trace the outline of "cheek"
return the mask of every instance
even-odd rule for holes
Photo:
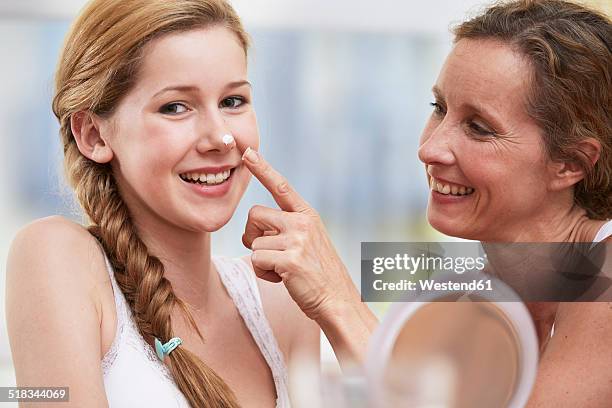
[[[167,174],[185,153],[189,143],[185,136],[191,133],[172,126],[152,125],[139,127],[136,123],[128,132],[121,133],[123,140],[117,151],[117,157],[122,173],[132,182],[153,178],[159,180]]]
[[[457,153],[459,165],[467,179],[479,190],[481,195],[488,197],[487,201],[496,200],[506,205],[513,201],[515,206],[520,202],[526,204],[546,193],[545,170],[542,163],[535,157],[526,152],[501,153],[502,148],[490,146],[487,142],[479,145],[464,146],[463,150]]]
[[[259,136],[256,118],[254,112],[242,115],[231,123],[231,130],[236,140],[236,143],[240,151],[244,151],[248,146],[257,151],[259,147]]]

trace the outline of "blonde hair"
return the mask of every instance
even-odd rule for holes
[[[117,281],[131,309],[138,328],[146,342],[152,346],[155,336],[164,342],[172,338],[171,312],[175,307],[179,308],[203,342],[203,337],[185,303],[175,295],[171,284],[164,276],[164,266],[158,258],[150,254],[131,219],[129,209],[122,198],[109,163],[101,164],[88,159],[79,150],[71,130],[71,115],[86,110],[101,116],[109,116],[135,83],[142,59],[144,46],[152,40],[166,34],[219,25],[226,27],[236,34],[246,54],[249,44],[248,37],[236,13],[225,0],[92,0],[73,24],[66,38],[56,72],[55,93],[52,104],[53,110],[60,123],[60,135],[63,147],[65,172],[79,202],[90,221],[89,230],[102,244],[114,269]],[[236,397],[226,383],[207,365],[182,345],[169,354],[170,371],[178,387],[193,407],[238,407]]]

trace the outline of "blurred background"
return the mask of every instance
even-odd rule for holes
[[[233,4],[253,39],[249,68],[260,128],[263,154],[321,214],[338,249],[359,286],[360,246],[361,241],[413,241],[448,240],[427,226],[425,215],[428,193],[422,165],[416,156],[419,135],[430,112],[431,88],[451,44],[449,27],[478,12],[487,1],[477,0],[379,1],[345,0],[233,0]],[[19,228],[37,218],[59,214],[82,223],[81,216],[61,172],[62,154],[59,147],[58,126],[50,107],[53,90],[53,75],[61,45],[70,23],[86,2],[82,0],[23,0],[16,2],[0,0],[0,47],[3,61],[0,65],[0,186],[0,285],[2,318],[0,322],[0,387],[15,384],[4,314],[4,287],[7,255],[11,241]],[[231,222],[213,236],[213,253],[234,256],[248,254],[240,241],[249,208],[255,204],[274,205],[268,193],[256,182],[252,182]],[[332,371],[336,360],[330,347],[323,338],[322,361]],[[593,0],[588,3],[612,12],[612,0]],[[372,303],[372,308],[382,316],[385,305]]]

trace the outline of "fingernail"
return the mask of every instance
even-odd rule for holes
[[[245,159],[252,163],[256,163],[259,159],[257,152],[249,147],[245,150],[245,151],[243,155],[243,159]]]

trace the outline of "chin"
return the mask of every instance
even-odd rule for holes
[[[199,220],[195,226],[198,230],[202,231],[211,232],[215,232],[219,230],[226,225],[230,221],[231,216],[226,218],[220,219],[213,219]]]
[[[217,231],[227,224],[230,220],[233,214],[223,210],[223,213],[217,214],[213,212],[209,212],[203,215],[192,214],[189,218],[192,221],[188,221],[190,228],[197,231],[206,232],[213,232]]]
[[[433,214],[429,210],[427,215],[428,221],[432,228],[443,234],[450,236],[455,237],[466,239],[475,239],[470,236],[468,231],[464,228],[465,223],[458,219],[455,218],[451,219],[449,217],[438,214]]]

